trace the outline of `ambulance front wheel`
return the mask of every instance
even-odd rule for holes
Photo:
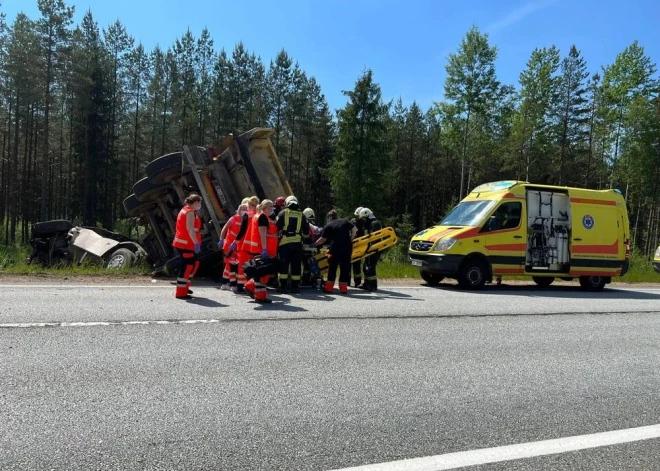
[[[423,280],[429,285],[431,286],[435,286],[439,284],[444,278],[443,276],[435,274],[433,274],[425,270],[420,270],[420,275]]]
[[[581,288],[587,291],[602,291],[607,281],[606,277],[596,276],[580,276],[579,281]]]
[[[458,278],[458,282],[460,287],[468,289],[480,289],[485,285],[488,276],[487,267],[484,263],[478,260],[469,260],[461,267]]]

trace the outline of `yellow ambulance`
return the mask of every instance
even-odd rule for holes
[[[630,256],[630,237],[628,216],[625,202],[619,190],[595,190],[534,184],[517,181],[497,181],[483,184],[477,187],[465,198],[437,225],[421,231],[412,237],[408,252],[412,265],[419,267],[421,278],[431,285],[437,284],[444,278],[455,278],[461,287],[471,289],[480,288],[495,277],[528,276],[539,285],[548,287],[557,277],[568,281],[578,277],[582,289],[599,292],[614,276],[622,276],[628,271]]]

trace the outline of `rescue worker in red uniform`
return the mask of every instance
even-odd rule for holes
[[[190,280],[195,274],[199,266],[199,262],[197,256],[201,249],[201,235],[200,231],[202,223],[196,212],[201,209],[201,196],[194,194],[190,194],[185,201],[185,205],[180,211],[177,217],[175,236],[172,245],[178,253],[180,258],[180,266],[178,274],[175,292],[176,299],[191,299]]]
[[[377,278],[376,267],[380,258],[380,253],[376,253],[365,258],[364,269],[365,280],[364,285],[359,287],[369,291],[377,291]],[[363,208],[360,212],[360,218],[364,224],[365,235],[370,235],[375,232],[381,230],[383,227],[381,223],[369,208]]]
[[[245,249],[251,258],[261,256],[261,258],[276,257],[278,245],[278,230],[276,221],[271,218],[274,208],[273,201],[266,199],[261,202],[251,221],[249,230],[244,242]],[[249,292],[253,292],[256,303],[271,303],[272,301],[268,298],[266,286],[269,276],[247,281],[245,288]]]
[[[299,287],[301,278],[302,260],[302,245],[303,239],[309,238],[309,223],[299,207],[297,198],[291,194],[285,201],[285,209],[280,212],[277,218],[277,226],[281,237],[279,241],[278,255],[279,261],[279,283],[278,292],[285,293],[289,291],[292,293],[299,293]]]
[[[232,250],[230,248],[239,233],[243,216],[247,213],[248,208],[247,201],[247,197],[242,204],[237,208],[236,214],[231,217],[224,226],[221,232],[221,237],[218,243],[218,247],[222,250],[225,267],[223,273],[223,277],[221,287],[222,290],[228,290],[237,291],[238,258],[236,249]]]
[[[253,196],[247,199],[248,210],[242,217],[241,222],[241,226],[234,242],[229,247],[230,250],[237,251],[237,286],[236,293],[245,293],[244,287],[247,280],[246,279],[243,267],[244,263],[250,260],[251,256],[246,250],[244,243],[249,229],[251,220],[256,213],[256,209],[259,202],[258,197]]]
[[[339,289],[341,294],[347,294],[351,275],[351,260],[353,245],[353,238],[355,237],[357,230],[356,226],[346,219],[338,219],[336,211],[332,210],[328,215],[327,220],[329,221],[323,229],[323,236],[316,241],[316,246],[320,246],[329,240],[331,244],[327,255],[328,259],[328,267],[327,280],[324,285],[323,292],[332,294],[334,287],[338,267],[339,269]]]

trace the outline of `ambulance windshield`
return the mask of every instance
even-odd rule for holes
[[[480,224],[488,212],[496,202],[495,200],[475,200],[473,201],[461,202],[440,222],[439,226],[476,226]]]

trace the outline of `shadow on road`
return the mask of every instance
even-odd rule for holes
[[[186,301],[186,303],[200,306],[205,307],[213,308],[218,307],[226,307],[229,305],[222,304],[216,301],[210,299],[204,298],[199,298],[195,297]]]
[[[308,312],[308,310],[299,306],[292,305],[290,299],[285,298],[278,296],[269,296],[273,303],[267,304],[258,304],[255,300],[250,300],[249,303],[255,305],[254,311],[274,311],[297,312]]]
[[[578,286],[557,285],[557,286],[542,287],[534,285],[525,286],[515,285],[486,285],[483,289],[474,291],[461,289],[457,285],[449,284],[441,284],[437,286],[427,286],[432,289],[455,292],[468,293],[474,295],[502,295],[509,294],[523,296],[546,298],[597,299],[595,300],[610,299],[653,300],[660,300],[660,293],[654,293],[639,291],[635,291],[628,289],[621,289],[606,287],[602,292],[592,292],[584,291]]]

